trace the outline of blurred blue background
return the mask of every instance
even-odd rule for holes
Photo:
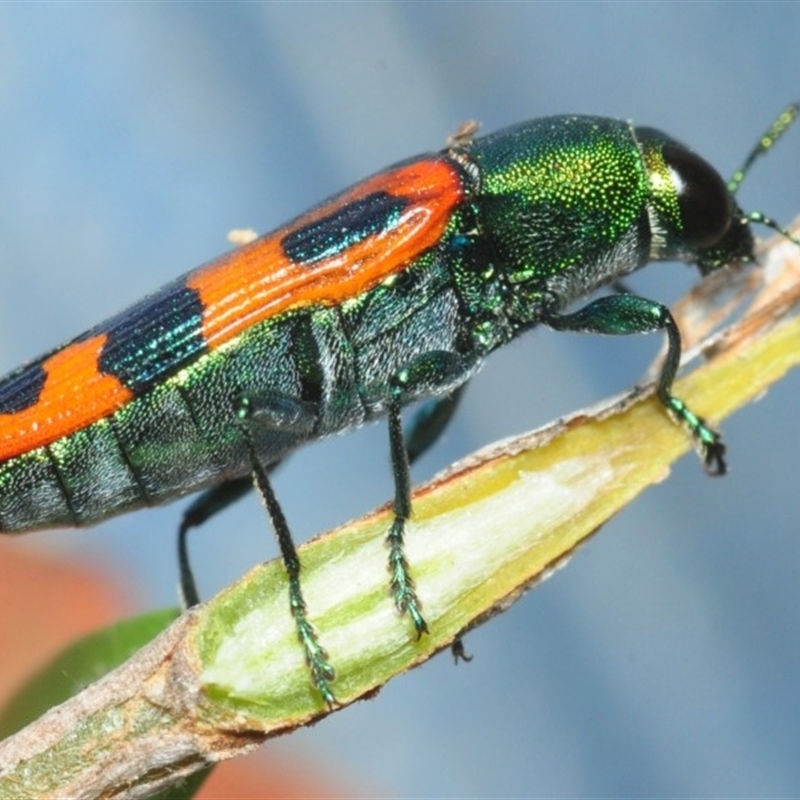
[[[728,176],[781,107],[800,96],[800,4],[762,3],[405,3],[1,4],[0,26],[0,371],[4,372],[103,319],[162,283],[228,249],[225,236],[232,227],[268,230],[348,184],[411,154],[439,148],[462,119],[479,119],[487,130],[548,113],[582,112],[622,117],[662,128],[690,144]],[[428,797],[797,796],[800,791],[800,536],[798,530],[797,376],[724,424],[731,474],[720,482],[706,479],[693,456],[612,522],[553,579],[466,640],[475,661],[455,669],[447,654],[387,686],[378,697],[268,746],[316,761],[385,795]],[[483,443],[531,428],[630,385],[640,377],[661,344],[657,337],[603,339],[542,331],[496,355],[474,383],[448,436],[414,471],[418,481]],[[384,426],[307,448],[282,470],[275,484],[298,540],[335,525],[389,499],[391,486]],[[35,535],[29,540],[116,568],[141,609],[175,603],[174,535],[182,508],[177,505],[122,517],[90,531]],[[252,497],[193,536],[199,583],[207,596],[276,552],[261,507]],[[800,130],[755,169],[740,193],[742,203],[788,222],[800,209]],[[641,293],[670,302],[691,285],[696,274],[681,266],[657,265],[632,281]]]

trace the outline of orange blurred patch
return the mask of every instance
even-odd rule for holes
[[[44,665],[62,649],[76,639],[106,626],[128,615],[122,593],[112,575],[42,553],[6,537],[0,537],[0,650],[2,657],[0,672],[0,705],[4,704],[29,675]],[[309,759],[298,760],[271,758],[267,746],[243,759],[237,759],[218,765],[197,795],[200,800],[245,800],[253,798],[307,798],[354,797],[358,795],[338,785]]]
[[[0,640],[2,652],[2,668],[0,672],[0,705],[36,669],[44,665],[62,649],[77,638],[110,624],[123,616],[124,604],[120,593],[113,589],[110,582],[93,570],[50,557],[4,537],[0,541]]]

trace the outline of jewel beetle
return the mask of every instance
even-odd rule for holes
[[[620,335],[664,331],[669,349],[657,380],[657,396],[670,416],[686,429],[710,474],[725,473],[724,447],[717,432],[670,392],[682,354],[679,330],[667,306],[625,290],[620,281],[653,260],[694,263],[703,275],[729,263],[754,261],[753,222],[790,234],[761,212],[744,213],[733,198],[753,160],[768,150],[799,113],[795,104],[781,114],[728,183],[700,156],[661,131],[599,116],[559,116],[537,119],[477,138],[473,126],[464,126],[443,151],[403,161],[349,188],[287,224],[179,278],[112,318],[11,373],[0,381],[0,533],[90,525],[117,514],[203,491],[186,511],[177,536],[182,587],[187,604],[199,601],[187,554],[187,532],[256,486],[275,529],[287,575],[291,611],[317,690],[331,706],[334,671],[306,615],[297,553],[270,481],[270,471],[297,446],[387,416],[394,486],[393,521],[387,535],[391,593],[399,610],[408,614],[418,636],[427,628],[403,549],[404,525],[411,513],[409,465],[437,439],[452,416],[465,385],[492,351],[539,324],[558,330]],[[407,432],[402,428],[401,409],[416,401],[426,401]],[[581,301],[605,287],[611,290],[581,306]]]

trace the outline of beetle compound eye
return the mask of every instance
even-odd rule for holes
[[[729,190],[720,175],[704,160],[692,152],[678,145],[668,143],[664,145],[662,153],[674,181],[682,224],[681,237],[691,249],[700,249],[709,247],[720,241],[727,231],[732,221],[733,205]]]

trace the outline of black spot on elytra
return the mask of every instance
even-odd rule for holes
[[[281,242],[285,255],[295,263],[310,263],[339,254],[361,241],[381,231],[395,227],[408,203],[405,199],[396,197],[384,192],[374,192],[343,206],[327,216],[293,231],[285,236]]]
[[[103,374],[112,375],[133,392],[139,393],[176,372],[190,360],[205,352],[206,346],[202,331],[202,318],[203,306],[197,291],[189,288],[180,281],[169,285],[156,294],[144,299],[101,327],[109,334],[97,366]]]
[[[20,412],[36,405],[46,381],[47,375],[40,361],[25,366],[5,378],[0,385],[0,414],[12,414]]]

